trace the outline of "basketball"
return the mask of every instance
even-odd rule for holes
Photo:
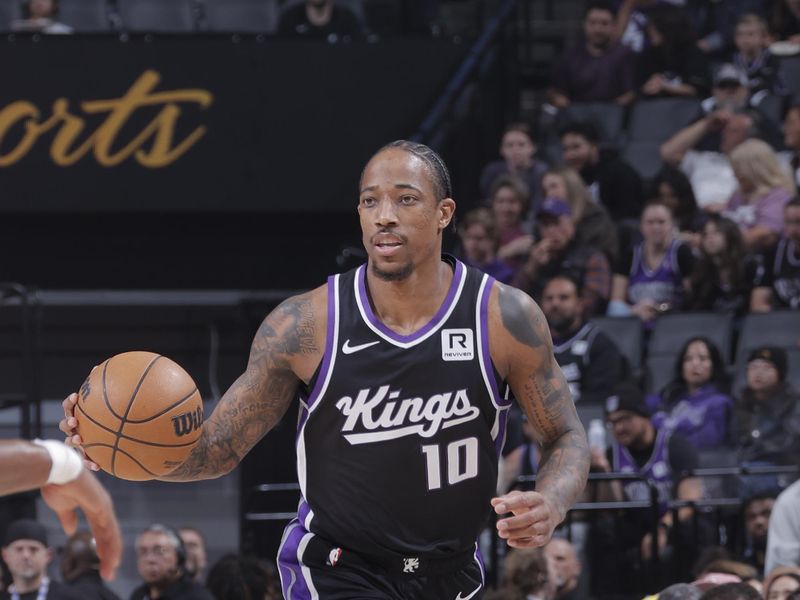
[[[94,368],[80,388],[74,414],[78,422],[77,433],[83,438],[83,447],[88,457],[108,473],[123,479],[135,481],[150,480],[169,473],[182,463],[191,451],[200,436],[203,422],[203,402],[195,383],[182,367],[168,358],[151,352],[136,351],[115,355]]]

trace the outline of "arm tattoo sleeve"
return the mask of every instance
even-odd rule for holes
[[[542,446],[542,458],[537,479],[537,490],[551,499],[563,516],[585,487],[590,458],[585,432],[578,418],[567,383],[553,356],[552,342],[546,322],[540,310],[526,294],[506,286],[501,286],[499,295],[500,313],[504,328],[521,346],[521,351],[512,350],[508,378],[515,396],[534,428]]]
[[[267,316],[257,332],[251,347],[247,368],[222,397],[214,411],[204,425],[200,439],[185,462],[163,480],[185,481],[218,477],[231,471],[251,448],[280,420],[296,394],[299,380],[290,365],[293,357],[317,352],[316,326],[311,302],[308,294],[288,299]]]

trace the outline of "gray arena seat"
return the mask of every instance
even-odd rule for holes
[[[643,334],[641,322],[637,317],[595,317],[590,321],[613,340],[622,354],[627,360],[630,368],[634,375],[638,373],[642,366]]]
[[[399,0],[363,0],[363,8],[367,25],[368,25],[370,32],[382,36],[389,36],[401,33],[403,21],[403,10]]]
[[[0,31],[7,32],[11,30],[11,24],[15,21],[21,18],[21,3],[17,0],[0,0]]]
[[[639,101],[634,104],[631,113],[628,128],[628,140],[633,141],[648,141],[661,143],[690,123],[692,119],[698,116],[700,111],[700,101],[695,99],[666,98],[659,99]]]
[[[117,5],[123,29],[135,32],[170,33],[178,33],[191,32],[196,29],[195,18],[191,0],[118,0]]]
[[[108,7],[105,0],[61,0],[59,4],[59,20],[73,28],[75,32],[95,33],[111,31],[112,27],[109,20]]]
[[[629,141],[622,150],[622,158],[632,166],[639,174],[643,179],[651,179],[659,172],[663,165],[663,163],[660,153],[660,143],[651,141]]]
[[[673,354],[664,354],[647,357],[645,368],[645,392],[649,394],[659,392],[674,378],[674,367],[677,353]]]
[[[703,336],[708,338],[717,346],[726,362],[730,362],[732,338],[733,318],[729,315],[724,315],[711,312],[695,312],[691,313],[683,313],[667,314],[657,319],[648,346],[648,356],[663,355],[677,355],[687,340],[695,336]]]
[[[601,145],[608,146],[615,146],[619,144],[623,135],[624,115],[624,107],[613,103],[601,103],[578,103],[572,104],[559,112],[557,120],[557,128],[576,121],[593,123],[598,129],[601,139]]]
[[[279,10],[277,0],[204,0],[204,7],[207,27],[209,31],[222,32],[257,33],[274,33],[277,28]]]

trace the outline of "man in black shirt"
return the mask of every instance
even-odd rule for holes
[[[613,341],[594,325],[583,318],[578,286],[575,281],[566,276],[556,276],[546,284],[542,297],[542,308],[551,331],[556,359],[567,381],[580,414],[580,406],[589,403],[599,403],[609,396],[611,389],[622,377],[624,368],[623,358]]]
[[[137,571],[145,582],[131,593],[129,600],[214,600],[210,593],[202,585],[191,580],[185,569],[186,551],[177,532],[160,524],[153,524],[140,534],[136,542]]]
[[[83,600],[81,596],[60,583],[50,580],[47,576],[47,566],[53,555],[53,551],[48,547],[46,529],[39,523],[30,519],[20,519],[11,523],[6,532],[2,549],[2,555],[14,582],[0,598],[15,600]]]
[[[615,222],[625,219],[638,219],[644,203],[643,183],[639,175],[634,169],[615,154],[599,151],[599,135],[594,124],[576,122],[565,126],[560,132],[563,162],[578,171],[589,189],[594,199],[605,207]]]
[[[784,206],[784,232],[777,245],[763,256],[751,297],[751,312],[768,312],[774,309],[800,309],[800,198],[795,198]]]
[[[77,532],[68,539],[64,547],[61,559],[60,570],[64,581],[69,588],[84,600],[120,600],[118,596],[103,583],[99,570],[99,559],[96,552],[93,538],[89,531],[85,530]]]
[[[337,4],[332,0],[306,0],[306,4],[291,6],[282,13],[279,20],[277,34],[281,36],[325,40],[330,42],[343,41],[361,38],[364,34],[363,27],[354,13],[349,9]]]

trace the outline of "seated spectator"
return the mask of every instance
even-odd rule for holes
[[[794,198],[784,206],[783,235],[775,247],[764,254],[761,267],[755,280],[750,309],[754,312],[770,312],[773,308],[782,309],[800,309],[800,198]]]
[[[219,559],[212,567],[206,581],[206,586],[216,600],[279,600],[281,595],[278,577],[275,567],[263,560],[254,557],[229,554]]]
[[[762,600],[760,595],[753,587],[746,583],[742,582],[732,582],[718,585],[713,585],[705,591],[700,600]]]
[[[511,550],[505,559],[503,567],[503,575],[497,590],[498,594],[491,597],[506,600],[552,600],[554,596],[554,582],[555,576],[542,548],[516,548]]]
[[[57,21],[59,10],[58,0],[29,0],[23,3],[25,14],[25,19],[12,23],[12,30],[19,32],[33,32],[49,34],[69,34],[73,33],[73,29],[69,26]]]
[[[84,600],[83,596],[61,583],[49,579],[47,575],[47,567],[53,556],[53,550],[48,547],[47,534],[45,527],[36,521],[29,519],[18,519],[9,524],[4,534],[2,546],[2,557],[8,570],[12,584],[0,597],[4,599],[18,600]]]
[[[756,568],[760,577],[764,577],[764,571],[767,547],[767,540],[770,518],[775,501],[775,495],[771,493],[761,493],[749,497],[744,503],[742,508],[745,536],[745,546],[742,552],[742,561]]]
[[[671,210],[664,204],[658,201],[651,201],[642,212],[641,229],[643,240],[630,251],[623,253],[614,274],[608,314],[612,316],[637,315],[648,328],[652,327],[657,316],[673,310],[680,310],[684,301],[684,293],[688,288],[690,276],[694,266],[694,258],[689,247],[675,237]]]
[[[568,540],[561,538],[553,538],[544,548],[545,555],[550,563],[556,578],[555,585],[555,600],[578,600],[586,596],[579,594],[579,584],[582,572],[582,565],[575,548]]]
[[[711,215],[703,229],[700,245],[700,254],[696,261],[690,278],[689,293],[685,306],[686,310],[695,311],[711,311],[741,317],[748,311],[753,284],[759,272],[759,264],[746,250],[740,229],[735,223],[719,215]]]
[[[554,66],[550,87],[547,92],[548,101],[557,108],[563,108],[575,102],[614,102],[621,105],[630,104],[634,99],[634,58],[628,48],[614,41],[615,17],[612,1],[592,0],[588,4],[584,14],[583,27],[583,40],[568,50]]]
[[[527,259],[515,278],[515,286],[526,291],[539,301],[546,281],[558,275],[565,275],[577,282],[581,291],[581,303],[584,317],[589,318],[603,313],[609,298],[611,274],[609,261],[601,251],[581,244],[576,240],[576,230],[570,207],[561,200],[548,198],[543,203],[537,216],[540,240],[532,246]]]
[[[770,17],[770,29],[775,39],[800,44],[800,2],[797,0],[774,0]]]
[[[738,183],[738,188],[728,202],[723,214],[738,224],[742,231],[745,244],[751,250],[764,251],[777,242],[783,228],[784,207],[796,193],[796,187],[791,179],[781,167],[776,154],[769,145],[760,140],[752,139],[744,142],[735,148],[730,155],[731,164]],[[708,205],[707,210],[716,208]]]
[[[186,563],[185,565],[188,576],[195,582],[202,583],[205,577],[205,571],[207,564],[206,542],[204,536],[197,528],[189,526],[183,526],[178,529],[178,533],[184,545],[186,552]]]
[[[601,152],[599,146],[599,135],[596,127],[590,123],[572,123],[561,129],[560,136],[564,163],[579,172],[590,192],[593,199],[604,206],[613,220],[618,223],[622,220],[637,218],[643,205],[644,195],[642,180],[636,171],[626,162],[613,152]]]
[[[131,593],[128,600],[148,600],[156,598],[179,598],[183,600],[213,600],[211,594],[201,585],[191,580],[185,568],[186,553],[182,541],[175,530],[159,524],[151,524],[137,538],[135,547],[137,560],[137,569],[143,583]]]
[[[784,167],[791,176],[796,185],[800,185],[800,99],[798,102],[789,107],[785,115],[783,129],[784,133],[784,137],[783,141],[785,150],[779,153],[779,158]]]
[[[647,97],[667,97],[671,96],[694,97],[705,97],[710,86],[710,67],[704,54],[696,47],[692,27],[687,14],[683,8],[669,4],[658,4],[648,11],[647,35],[651,45],[639,55],[637,83],[641,94]]]
[[[699,210],[692,185],[687,176],[678,168],[666,165],[659,172],[653,180],[648,198],[657,199],[671,208],[674,221],[680,233],[679,237],[694,248],[699,246],[699,233],[707,218],[703,212]]]
[[[736,24],[741,16],[748,13],[758,13],[763,12],[763,0],[726,0],[722,2],[711,2],[691,0],[685,5],[691,17],[694,28],[699,38],[697,45],[706,55],[721,56],[733,47]]]
[[[767,540],[767,547],[765,569],[765,573],[771,573],[780,568],[800,568],[800,513],[797,509],[800,504],[800,480],[789,486],[780,493],[775,502],[770,518]]]
[[[747,77],[749,90],[755,104],[759,102],[757,94],[763,96],[767,94],[783,95],[786,91],[781,78],[779,59],[769,51],[769,34],[766,21],[759,15],[751,13],[740,16],[736,27],[735,38],[736,51],[732,58],[732,63],[743,71]]]
[[[513,269],[498,259],[496,253],[499,241],[493,214],[488,208],[478,208],[468,212],[458,225],[458,232],[461,240],[462,250],[461,259],[467,264],[481,270],[503,283],[509,284],[512,280],[514,275]]]
[[[519,122],[508,125],[505,129],[500,146],[500,153],[502,160],[494,161],[486,165],[481,174],[480,181],[480,190],[483,197],[489,197],[492,186],[500,175],[514,175],[520,178],[527,186],[531,196],[529,214],[534,215],[542,199],[542,177],[547,168],[547,164],[536,158],[537,147],[533,139],[530,128],[526,123]]]
[[[690,584],[684,583],[677,583],[669,586],[658,593],[655,600],[699,600],[703,593],[696,587]]]
[[[786,381],[787,369],[787,356],[785,350],[775,347],[761,347],[751,352],[747,360],[746,387],[735,403],[733,424],[734,438],[737,444],[739,460],[751,464],[793,465],[800,464],[800,438],[797,434],[800,429],[800,394]]]
[[[65,585],[80,596],[84,600],[119,600],[118,596],[106,586],[100,575],[99,568],[100,561],[97,555],[94,539],[89,531],[84,530],[77,532],[68,538],[61,555],[60,570]]]
[[[765,582],[764,597],[765,600],[787,600],[791,594],[800,590],[800,569],[789,567],[779,567],[769,573]]]
[[[662,145],[660,150],[663,161],[674,167],[680,167],[690,180],[698,206],[704,210],[709,206],[725,204],[736,189],[737,183],[728,157],[731,151],[747,139],[758,134],[762,118],[758,113],[746,110],[749,93],[744,83],[744,76],[733,65],[720,69],[715,79],[712,98],[704,103],[705,108],[704,115],[695,122],[680,130]]]
[[[611,262],[616,259],[618,252],[618,244],[615,226],[604,208],[592,200],[590,193],[580,176],[576,171],[568,167],[550,168],[545,172],[542,183],[545,196],[565,201],[571,208],[576,226],[576,238],[579,243],[602,250]]]
[[[556,276],[545,285],[542,297],[541,306],[548,323],[553,341],[554,355],[569,385],[573,400],[579,406],[592,403],[599,405],[610,393],[611,388],[622,378],[626,370],[625,362],[614,342],[602,331],[584,318],[577,283],[566,276]]]
[[[695,448],[679,434],[656,428],[653,424],[642,393],[634,384],[623,382],[616,386],[605,403],[606,418],[612,429],[614,443],[605,453],[592,450],[591,463],[593,469],[600,472],[635,473],[652,482],[658,490],[659,511],[661,516],[658,538],[659,557],[673,539],[689,540],[688,532],[675,538],[669,535],[673,527],[691,527],[692,509],[685,507],[678,511],[678,523],[673,523],[673,513],[668,510],[668,502],[673,499],[698,500],[703,497],[703,487],[699,478],[682,475],[698,467],[698,458]],[[626,526],[613,533],[602,526],[596,528],[594,541],[604,548],[604,554],[597,566],[602,566],[604,571],[613,572],[612,564],[623,559],[626,566],[636,564],[632,557],[640,554],[647,560],[652,554],[652,546],[650,513],[626,513]],[[650,501],[650,488],[644,480],[606,481],[596,483],[597,501]]]
[[[279,36],[309,39],[327,40],[329,42],[346,41],[363,38],[365,33],[361,23],[355,14],[348,8],[332,0],[306,0],[304,4],[300,4],[289,6],[280,15],[277,30]]]
[[[527,228],[524,218],[527,213],[529,200],[529,190],[522,180],[512,175],[501,175],[495,181],[490,191],[489,202],[495,221],[499,238],[499,246],[496,257],[516,271],[525,260],[533,244],[533,237]]]
[[[654,426],[660,430],[680,433],[698,450],[717,448],[727,440],[728,427],[733,401],[727,392],[729,387],[725,364],[718,348],[707,337],[692,337],[685,343],[676,361],[673,380],[658,394],[648,398],[648,406],[654,413],[652,419]]]

